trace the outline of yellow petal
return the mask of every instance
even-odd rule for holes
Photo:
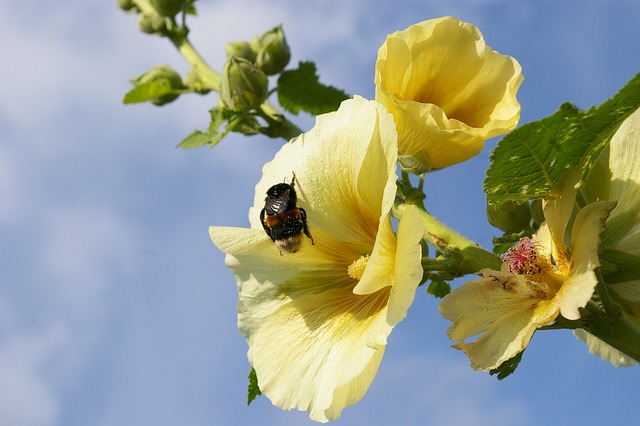
[[[577,185],[580,178],[581,168],[575,167],[564,172],[558,181],[552,187],[549,193],[543,201],[543,212],[546,224],[551,237],[550,241],[551,247],[550,253],[556,257],[563,256],[567,256],[565,245],[565,231],[573,212],[577,191]]]
[[[640,255],[640,206],[640,107],[624,121],[611,139],[610,148],[609,164],[611,176],[610,200],[617,200],[618,204],[611,214],[609,221],[613,223],[618,219],[626,221],[635,219],[630,229],[613,247],[633,254]]]
[[[563,316],[568,319],[573,320],[580,318],[579,308],[585,307],[593,294],[598,279],[593,271],[600,265],[598,251],[601,239],[600,235],[603,231],[605,222],[615,203],[602,201],[589,204],[580,210],[576,217],[572,232],[571,243],[571,264],[569,276],[562,285],[556,296],[557,303]]]
[[[212,241],[219,249],[225,253],[234,254],[245,254],[249,252],[256,251],[266,250],[272,243],[267,234],[262,230],[233,227],[209,226],[209,235]]]
[[[618,204],[612,212],[611,218],[628,210],[638,210],[640,202],[640,107],[635,112],[625,119],[611,139],[609,161],[612,180],[610,194],[611,200],[618,200]]]
[[[575,329],[573,332],[576,337],[587,345],[590,353],[598,356],[604,360],[609,362],[616,367],[621,367],[637,365],[637,361],[604,342],[586,331],[582,329]]]
[[[423,271],[421,264],[421,247],[420,242],[424,232],[424,226],[418,209],[414,206],[407,206],[403,215],[399,222],[397,238],[393,231],[389,217],[382,221],[375,246],[363,275],[358,284],[354,289],[354,293],[362,295],[375,293],[387,286],[391,286],[388,311],[388,324],[393,326],[406,317],[407,311],[414,299],[417,287],[422,279]]]
[[[487,370],[495,368],[518,353],[526,347],[536,329],[553,321],[559,310],[547,300],[540,300],[537,293],[526,282],[523,278],[497,271],[483,270],[484,278],[470,282],[456,289],[444,298],[439,307],[440,313],[453,323],[446,332],[450,338],[458,342],[454,347],[463,350],[469,358],[474,369]],[[473,342],[467,342],[466,339],[482,334]]]
[[[611,284],[607,284],[607,287],[615,293],[624,303],[623,315],[627,321],[638,329],[638,333],[640,334],[640,280],[634,280],[632,281],[628,281]]]
[[[484,140],[515,128],[519,119],[520,106],[516,98],[516,93],[522,81],[521,68],[515,59],[496,52],[486,45],[480,31],[474,26],[451,16],[422,22],[390,35],[379,50],[376,66],[376,99],[385,105],[394,116],[398,128],[400,153],[411,155],[423,150],[433,168],[441,168],[467,159],[475,155],[482,149]]]
[[[370,251],[374,242],[380,216],[390,210],[395,196],[395,171],[397,155],[397,137],[392,117],[379,103],[357,97],[343,102],[337,111],[319,116],[313,129],[283,146],[272,161],[264,165],[262,178],[256,187],[254,206],[250,211],[250,220],[253,228],[260,229],[259,215],[264,205],[266,191],[274,184],[290,181],[294,172],[296,176],[295,188],[298,196],[298,206],[306,210],[311,233],[318,228],[324,229],[352,246],[355,251],[362,253]]]
[[[305,295],[292,300],[252,305],[253,299],[246,298],[247,308],[253,318],[261,318],[261,323],[248,337],[250,361],[255,369],[262,392],[278,407],[288,410],[295,408],[309,412],[312,419],[325,422],[336,419],[344,408],[360,400],[370,385],[376,372],[385,349],[386,339],[392,328],[386,322],[386,306],[388,291],[362,296],[354,295],[350,289],[337,288],[314,294]],[[244,316],[240,316],[241,327]]]

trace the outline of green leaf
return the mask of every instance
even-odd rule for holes
[[[157,80],[151,81],[138,85],[125,94],[123,101],[124,104],[130,104],[150,101],[162,97],[162,96],[172,94],[174,90],[169,79],[161,79]]]
[[[232,125],[227,125],[221,133],[219,130],[222,125],[229,120],[233,113],[233,112],[223,107],[217,107],[210,110],[211,120],[210,124],[207,130],[203,132],[198,130],[195,131],[180,142],[176,147],[187,149],[191,149],[200,147],[206,145],[214,146],[224,138],[232,129]]]
[[[300,109],[314,115],[317,115],[337,110],[341,102],[350,97],[346,93],[331,86],[327,86],[320,83],[316,71],[316,65],[312,62],[300,62],[298,69],[284,71],[280,76],[278,80],[278,99],[281,106],[288,111],[294,114],[298,114]]]
[[[451,290],[451,286],[447,282],[443,281],[432,281],[427,288],[427,293],[432,295],[438,298],[442,298],[449,294]]]
[[[523,201],[544,198],[565,169],[579,164],[583,169],[582,180],[586,179],[592,166],[624,119],[640,106],[640,74],[638,74],[612,98],[597,107],[593,107],[584,113],[569,103],[563,104],[557,112],[547,118],[523,125],[502,139],[491,156],[491,163],[484,182],[484,188],[489,203],[498,205],[508,200]]]
[[[255,398],[262,394],[262,393],[258,385],[257,375],[253,367],[248,376],[249,382],[248,388],[248,392],[247,405],[251,404]]]
[[[521,361],[524,350],[513,357],[506,361],[501,364],[496,368],[489,371],[489,375],[496,375],[498,380],[502,380],[512,374],[516,369]]]

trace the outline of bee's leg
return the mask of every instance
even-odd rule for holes
[[[303,226],[303,231],[306,236],[311,240],[312,245],[315,245],[314,240],[308,228],[307,221],[306,211],[302,208],[299,208],[301,215]]]

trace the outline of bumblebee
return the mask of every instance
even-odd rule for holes
[[[295,182],[295,173],[290,184],[284,183],[277,184],[268,189],[265,201],[265,205],[260,214],[260,220],[267,234],[275,243],[281,255],[285,252],[288,253],[294,253],[298,252],[301,246],[303,232],[310,240],[313,245],[314,241],[309,231],[307,224],[307,216],[305,210],[297,207],[297,196],[294,188]]]

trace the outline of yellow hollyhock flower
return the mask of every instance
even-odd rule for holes
[[[609,147],[609,168],[611,176],[608,200],[617,200],[617,206],[612,210],[608,225],[620,226],[624,229],[621,236],[613,243],[611,247],[640,257],[640,107],[622,123],[612,138]]]
[[[210,227],[210,236],[215,245],[226,254],[226,265],[234,272],[239,289],[238,324],[249,345],[248,358],[256,372],[261,391],[279,408],[309,411],[311,419],[324,422],[338,418],[345,407],[352,405],[362,398],[375,376],[391,331],[406,315],[422,276],[420,243],[423,233],[423,225],[417,208],[408,206],[394,233],[390,215],[396,192],[397,137],[392,117],[380,104],[357,97],[344,102],[336,112],[318,116],[315,127],[282,147],[273,160],[264,166],[262,178],[256,187],[254,204],[250,211],[251,228]],[[291,179],[292,170],[295,174],[298,206],[305,210],[314,245],[305,237],[298,253],[282,255],[263,229],[259,217],[265,202],[266,191],[273,185]]]
[[[440,169],[466,160],[481,152],[486,139],[502,134],[515,128],[520,116],[520,105],[516,98],[517,91],[523,80],[519,63],[512,57],[500,54],[486,44],[478,28],[452,16],[425,21],[389,35],[378,51],[375,79],[377,100],[386,106],[395,118],[399,136],[398,142],[400,153],[420,158],[426,157],[431,169]]]
[[[580,210],[576,216],[568,247],[564,242],[565,231],[573,210],[576,191],[577,174],[575,170],[566,175],[552,190],[543,207],[545,221],[532,239],[524,238],[504,256],[501,272],[488,269],[480,271],[484,278],[464,284],[447,295],[439,305],[439,312],[452,323],[447,332],[448,336],[457,343],[454,347],[465,352],[475,370],[491,370],[521,352],[528,344],[536,329],[552,323],[558,315],[574,320],[580,318],[579,308],[586,306],[594,291],[597,281],[594,269],[599,266],[598,247],[605,220],[615,203],[599,202],[589,204]],[[467,340],[479,335],[475,341]]]
[[[602,193],[602,198],[618,202],[608,219],[605,234],[610,231],[613,236],[607,247],[640,257],[640,107],[622,123],[610,141],[608,156],[608,168],[609,176],[598,176],[595,184]],[[623,318],[640,333],[640,279],[619,282],[607,283],[607,287],[618,296],[618,300],[625,304],[622,314]],[[589,347],[590,352],[617,366],[628,366],[639,364],[634,359],[622,353],[584,330],[578,330],[573,333]]]

